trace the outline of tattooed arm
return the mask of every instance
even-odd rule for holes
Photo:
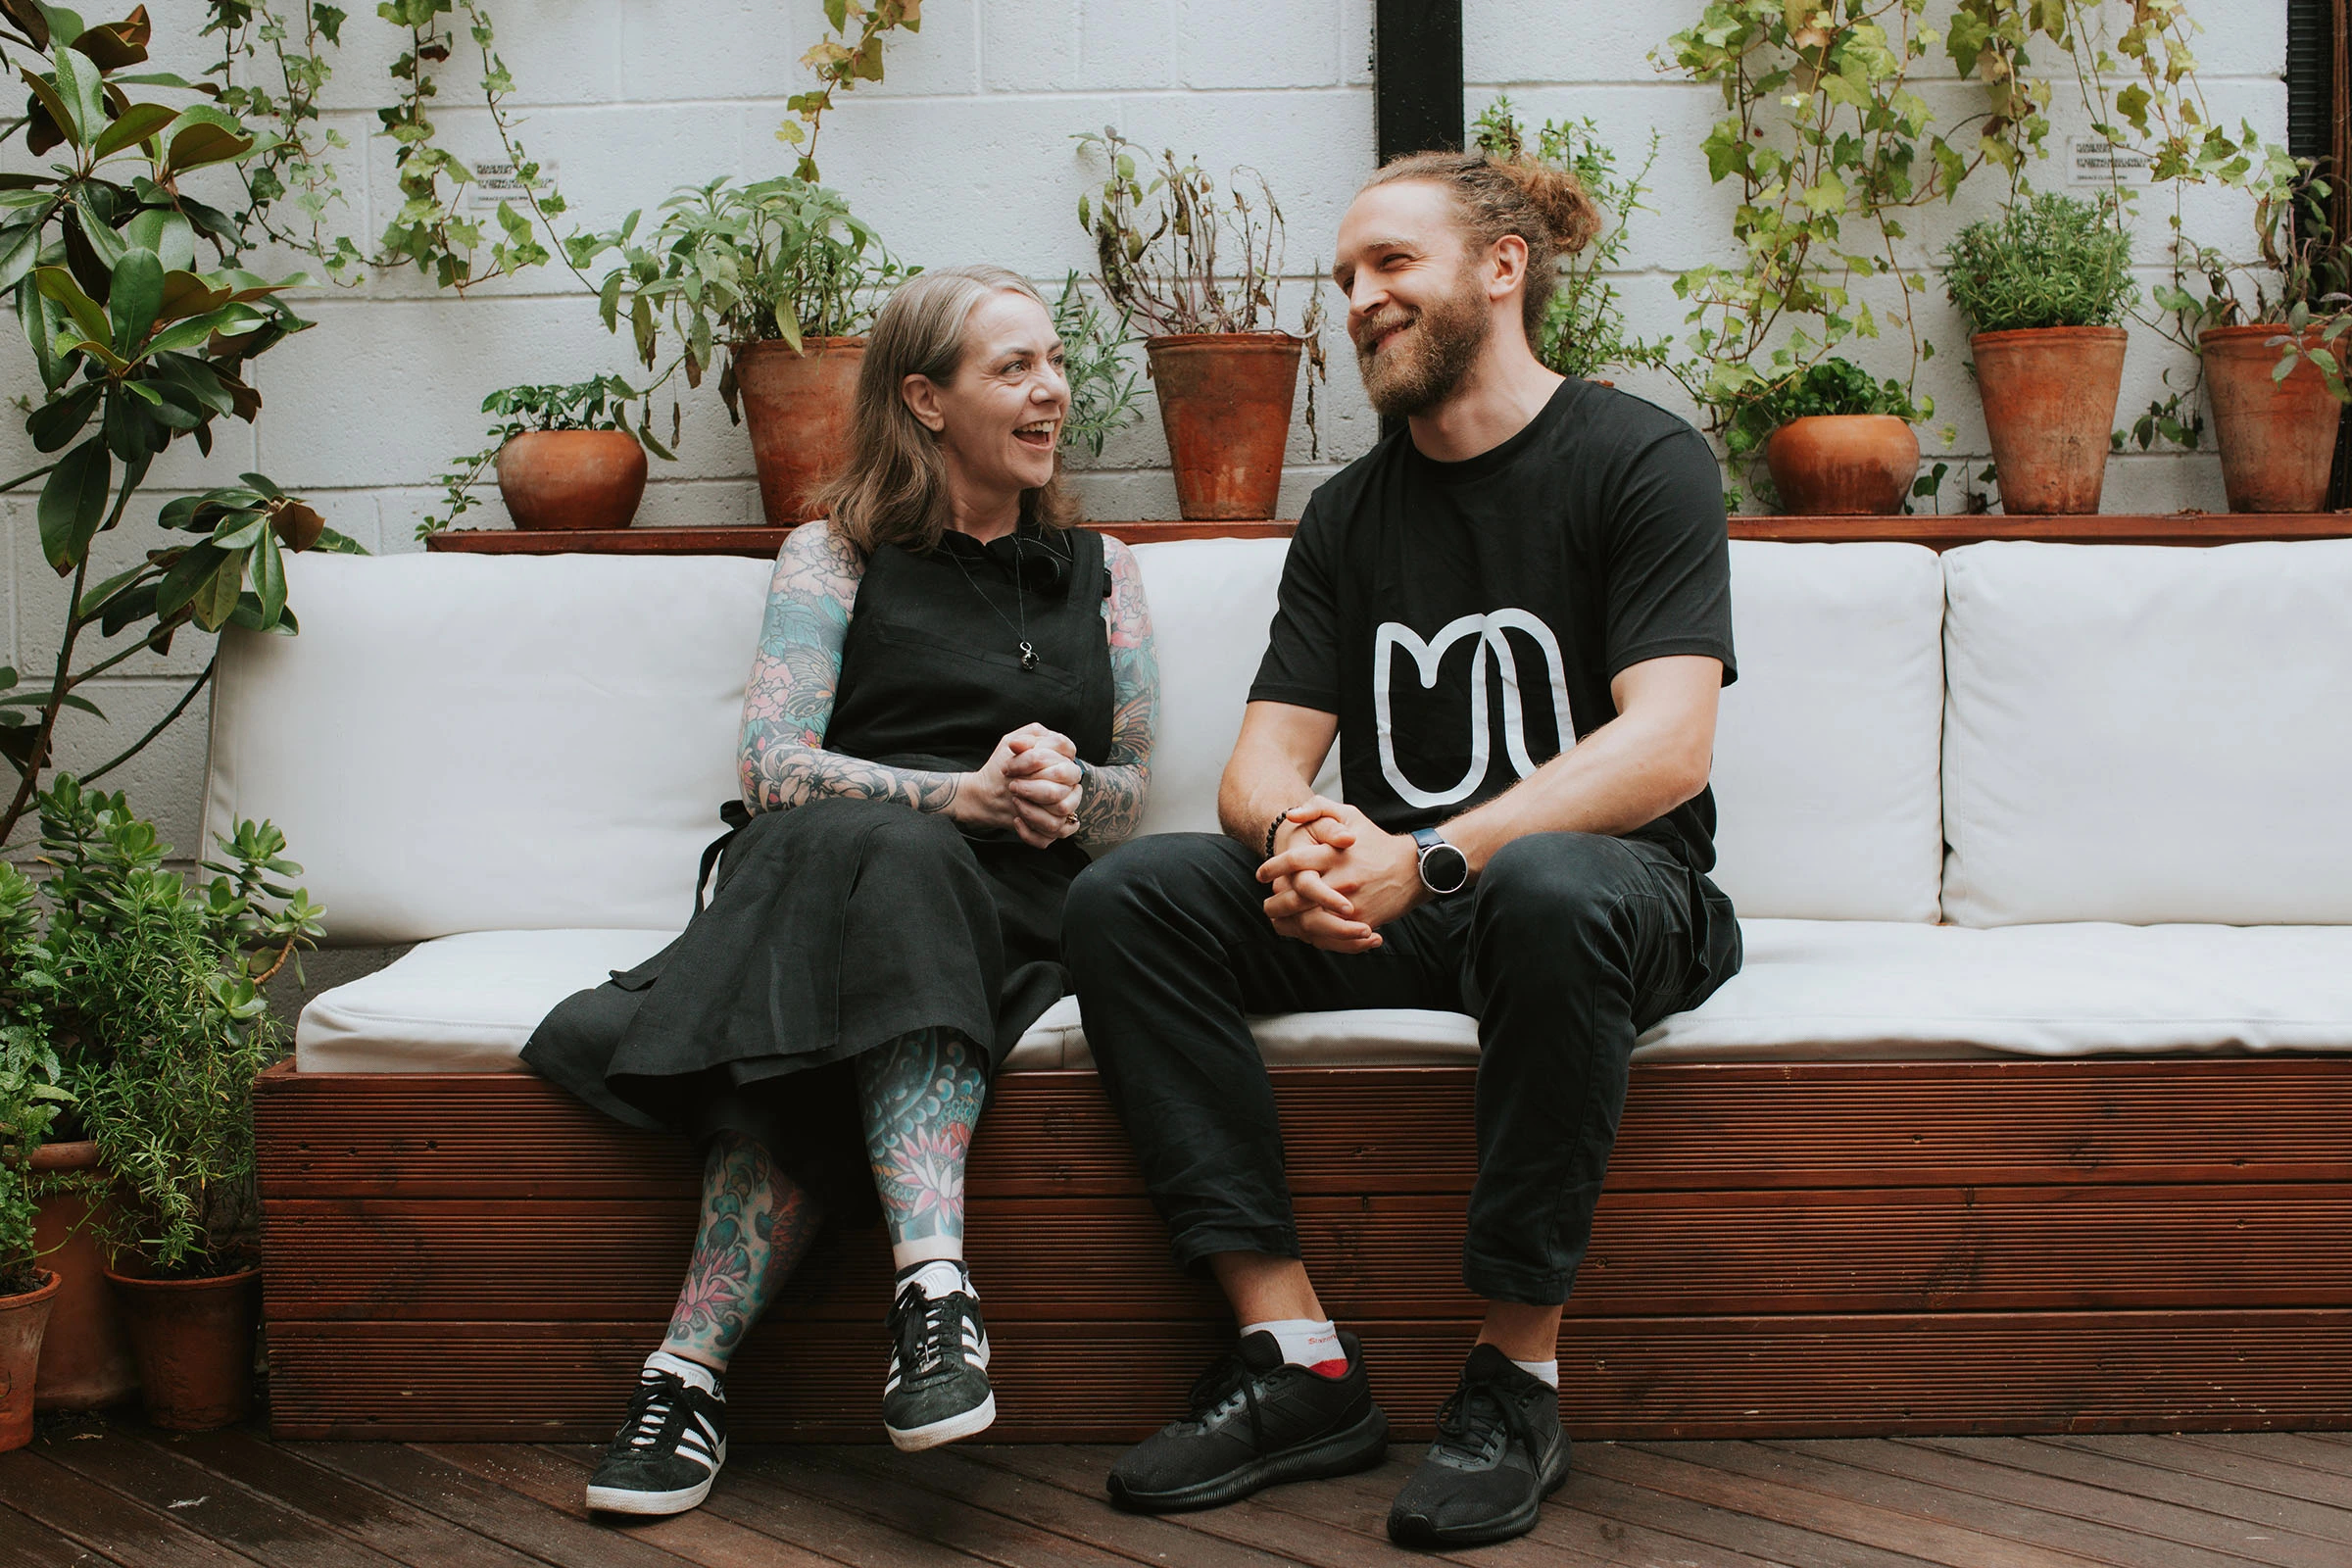
[[[1106,848],[1133,836],[1138,829],[1146,801],[1156,721],[1158,674],[1150,617],[1140,573],[1133,552],[1121,541],[1105,537],[1103,544],[1112,588],[1103,606],[1113,683],[1112,742],[1105,766],[1083,766],[1080,842],[1091,849]]]
[[[847,630],[864,566],[857,551],[821,520],[795,527],[779,553],[758,649],[745,695],[739,757],[743,800],[753,811],[787,809],[825,797],[897,801],[923,811],[953,811],[962,775],[892,767],[823,750],[824,735],[831,719]]]

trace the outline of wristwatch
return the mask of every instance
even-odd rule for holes
[[[1435,829],[1425,828],[1413,831],[1412,837],[1417,847],[1419,874],[1423,885],[1433,894],[1443,896],[1456,893],[1465,887],[1469,879],[1468,859],[1459,848],[1449,843]]]

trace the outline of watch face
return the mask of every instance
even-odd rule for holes
[[[1425,885],[1434,893],[1446,894],[1457,891],[1466,884],[1468,873],[1467,859],[1461,851],[1451,844],[1442,841],[1427,848],[1420,858],[1420,873]]]

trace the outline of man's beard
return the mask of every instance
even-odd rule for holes
[[[1359,368],[1370,403],[1384,416],[1404,417],[1427,413],[1454,395],[1488,340],[1493,327],[1484,293],[1472,279],[1460,289],[1426,308],[1376,353],[1369,352],[1357,341]],[[1386,314],[1367,323],[1367,332],[1376,333],[1391,326],[1399,317]]]

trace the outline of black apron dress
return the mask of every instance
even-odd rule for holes
[[[877,1211],[850,1060],[918,1029],[950,1028],[988,1049],[991,1071],[1066,987],[1058,956],[1062,899],[1088,858],[1072,839],[1037,851],[1004,830],[963,830],[944,816],[893,803],[834,798],[747,817],[738,802],[721,811],[735,829],[704,858],[717,880],[682,935],[649,961],[561,1003],[534,1031],[522,1061],[590,1104],[630,1125],[678,1130],[699,1141],[727,1130],[753,1139],[835,1216],[858,1221]],[[1079,529],[1044,535],[1029,523],[986,546],[952,530],[926,555],[881,545],[870,556],[850,619],[825,749],[901,768],[961,772],[981,767],[1004,735],[1035,720],[1071,737],[1082,760],[1101,765],[1109,756],[1112,687],[1102,605],[1107,589],[1101,535]]]

